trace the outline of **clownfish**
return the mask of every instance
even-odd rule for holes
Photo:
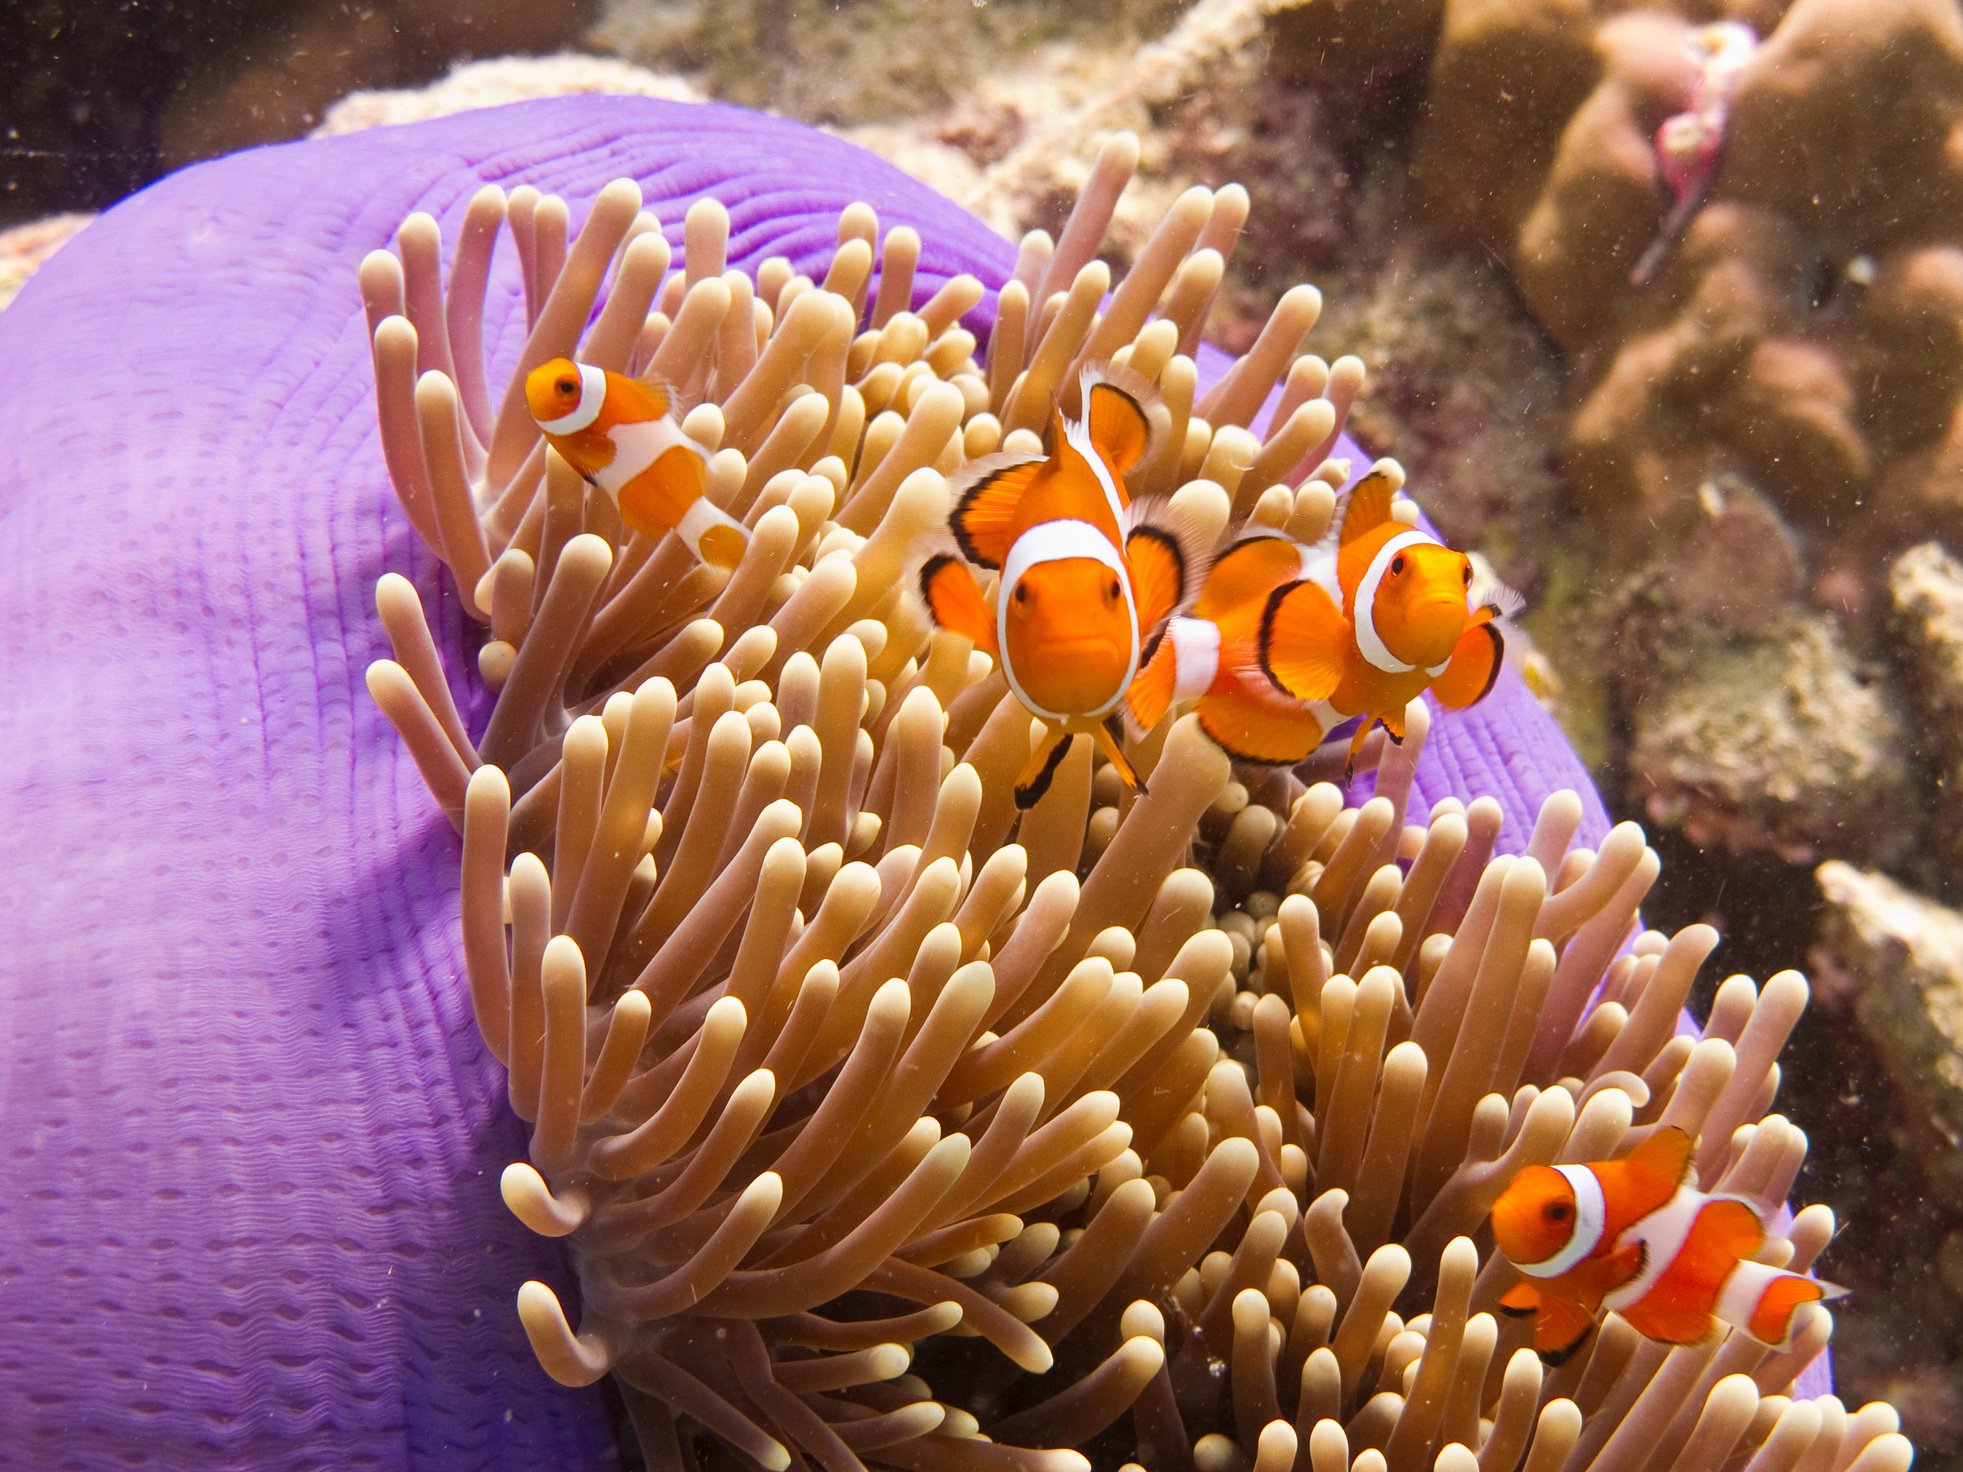
[[[954,485],[955,505],[948,522],[961,555],[936,554],[921,569],[918,587],[937,626],[964,635],[999,664],[1016,699],[1048,727],[1015,783],[1016,806],[1027,809],[1046,791],[1074,733],[1090,733],[1129,787],[1142,791],[1141,780],[1119,745],[1119,708],[1140,667],[1143,641],[1183,598],[1199,570],[1199,553],[1180,532],[1152,522],[1145,504],[1132,505],[1123,477],[1149,453],[1159,428],[1152,391],[1142,378],[1107,365],[1084,370],[1082,419],[1055,415],[1054,448],[1048,455],[993,455],[980,460]],[[1000,571],[993,607],[963,558],[978,567]]]
[[[1701,1343],[1722,1321],[1773,1347],[1790,1347],[1806,1306],[1845,1292],[1834,1285],[1752,1260],[1767,1235],[1757,1211],[1741,1198],[1706,1195],[1688,1184],[1695,1140],[1681,1128],[1663,1126],[1624,1159],[1578,1165],[1524,1167],[1493,1205],[1490,1218],[1496,1245],[1525,1279],[1500,1297],[1503,1312],[1535,1315],[1535,1346],[1545,1360],[1559,1364],[1582,1343],[1601,1309],[1613,1310],[1651,1339],[1673,1344]]]
[[[526,403],[547,443],[581,476],[609,496],[627,527],[657,538],[671,529],[678,532],[701,560],[724,568],[737,565],[750,538],[746,528],[706,498],[707,456],[683,431],[674,410],[674,394],[658,381],[633,378],[560,356],[541,364],[526,377]]]
[[[1351,768],[1373,724],[1382,724],[1393,741],[1402,741],[1405,705],[1428,689],[1447,708],[1469,707],[1490,692],[1502,664],[1505,643],[1493,619],[1518,610],[1518,596],[1503,588],[1475,589],[1472,561],[1400,516],[1411,503],[1395,504],[1400,477],[1393,462],[1380,461],[1348,494],[1339,526],[1304,558],[1301,578],[1273,590],[1265,607],[1260,637],[1261,665],[1276,688],[1311,707],[1326,730],[1353,716],[1362,716],[1348,751]]]
[[[1279,589],[1303,577],[1309,549],[1276,533],[1258,532],[1236,541],[1216,560],[1190,613],[1174,616],[1147,655],[1145,666],[1125,697],[1129,716],[1140,733],[1155,727],[1173,702],[1196,698],[1195,713],[1205,734],[1235,761],[1264,765],[1295,765],[1320,745],[1325,729],[1325,713],[1282,692],[1265,674],[1261,644],[1268,600]]]

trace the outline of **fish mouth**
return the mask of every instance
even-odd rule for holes
[[[1429,599],[1413,606],[1407,614],[1404,631],[1409,644],[1409,652],[1402,657],[1412,664],[1428,667],[1449,659],[1468,622],[1469,614],[1462,597]]]
[[[1130,663],[1126,649],[1096,635],[1048,640],[1027,671],[1018,671],[1020,682],[1031,698],[1048,710],[1071,715],[1098,711],[1114,703],[1124,689],[1126,672]]]

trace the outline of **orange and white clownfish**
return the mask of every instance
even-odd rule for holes
[[[1264,765],[1295,765],[1320,745],[1326,726],[1319,710],[1283,692],[1270,680],[1263,666],[1260,645],[1268,600],[1279,589],[1303,577],[1310,550],[1276,532],[1255,532],[1236,541],[1214,562],[1190,614],[1175,615],[1147,654],[1145,665],[1126,697],[1127,711],[1136,729],[1149,732],[1175,702],[1196,698],[1195,712],[1204,733],[1236,761]]]
[[[1484,697],[1497,678],[1504,654],[1503,637],[1492,620],[1519,607],[1518,596],[1503,587],[1476,588],[1471,559],[1414,526],[1415,509],[1395,501],[1401,477],[1393,462],[1381,461],[1348,494],[1338,527],[1305,557],[1300,579],[1273,590],[1266,607],[1261,635],[1262,665],[1277,688],[1314,709],[1326,729],[1361,714],[1348,756],[1351,765],[1373,725],[1381,723],[1394,741],[1402,741],[1404,707],[1427,689],[1447,708],[1466,708]]]
[[[560,356],[538,366],[526,377],[526,403],[548,444],[585,479],[606,493],[629,528],[657,538],[669,530],[677,531],[701,560],[726,568],[737,565],[750,536],[745,527],[706,498],[707,456],[683,431],[675,411],[672,391],[657,381],[634,378]]]
[[[1016,699],[1049,728],[1016,781],[1016,805],[1027,808],[1046,790],[1074,732],[1091,734],[1132,789],[1143,787],[1119,743],[1119,708],[1140,666],[1143,641],[1186,595],[1199,570],[1199,552],[1183,532],[1151,520],[1147,507],[1132,504],[1123,477],[1148,454],[1164,418],[1148,385],[1138,376],[1101,364],[1082,374],[1083,415],[1074,421],[1057,412],[1053,448],[1048,455],[994,455],[978,461],[956,483],[950,529],[967,562],[1001,572],[992,607],[970,568],[952,554],[933,555],[920,570],[920,591],[937,626],[965,635],[998,662]]]
[[[1673,1345],[1702,1342],[1722,1321],[1769,1345],[1789,1348],[1806,1306],[1845,1292],[1837,1286],[1752,1260],[1767,1235],[1757,1211],[1743,1199],[1703,1194],[1688,1183],[1696,1141],[1680,1127],[1660,1127],[1625,1158],[1579,1165],[1526,1167],[1515,1176],[1490,1211],[1495,1244],[1524,1278],[1499,1299],[1503,1312],[1535,1315],[1535,1346],[1544,1359],[1557,1363],[1578,1348],[1602,1308],[1619,1312],[1639,1333]]]

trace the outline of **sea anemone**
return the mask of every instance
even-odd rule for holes
[[[582,1308],[538,1280],[517,1288],[517,1313],[546,1372],[574,1387],[613,1373],[649,1464],[945,1468],[1420,1469],[1907,1467],[1892,1410],[1792,1395],[1832,1328],[1820,1312],[1787,1351],[1732,1334],[1673,1350],[1614,1320],[1552,1371],[1493,1310],[1507,1272],[1480,1244],[1484,1212],[1520,1165],[1604,1158],[1663,1124],[1700,1135],[1699,1181],[1775,1210],[1804,1161],[1805,1137],[1771,1108],[1781,1048],[1808,995],[1797,973],[1724,983],[1701,1041],[1678,1022],[1715,932],[1631,933],[1658,866],[1634,824],[1581,833],[1584,799],[1555,790],[1501,853],[1509,812],[1473,771],[1413,803],[1431,754],[1538,715],[1512,685],[1498,707],[1435,727],[1421,702],[1359,807],[1329,783],[1235,773],[1190,719],[1153,734],[1139,755],[1151,789],[1132,797],[1079,741],[1044,799],[1019,819],[1010,799],[1031,723],[982,655],[925,623],[906,576],[947,515],[946,475],[996,447],[1031,446],[1082,362],[1112,356],[1157,382],[1175,431],[1136,478],[1223,532],[1250,521],[1317,536],[1349,468],[1332,454],[1354,377],[1296,352],[1317,311],[1312,289],[1288,292],[1250,351],[1205,389],[1194,350],[1245,195],[1189,190],[1117,282],[1096,252],[1137,145],[1107,144],[1068,223],[995,264],[992,321],[982,278],[920,269],[944,244],[855,201],[824,240],[767,250],[710,190],[687,208],[681,265],[634,181],[607,183],[573,233],[571,206],[534,188],[487,185],[451,216],[458,245],[445,283],[438,220],[418,213],[362,265],[385,454],[408,518],[487,633],[475,663],[495,699],[481,725],[467,718],[414,585],[388,575],[375,598],[395,653],[367,681],[461,839],[460,932],[473,1014],[531,1139],[501,1189],[520,1221],[570,1245]],[[536,439],[517,387],[532,364],[570,351],[605,367],[656,369],[695,403],[686,427],[713,454],[711,496],[754,533],[733,573],[697,566],[680,542],[633,535]],[[1832,1213],[1810,1206],[1767,1252],[1804,1270],[1832,1236]]]

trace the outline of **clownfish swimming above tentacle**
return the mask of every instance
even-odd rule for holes
[[[1491,690],[1503,660],[1504,640],[1493,619],[1517,610],[1520,599],[1507,588],[1478,586],[1471,559],[1416,527],[1412,504],[1396,500],[1403,472],[1388,460],[1380,462],[1349,492],[1332,535],[1303,555],[1299,577],[1272,590],[1264,607],[1259,638],[1261,666],[1277,690],[1328,715],[1325,727],[1362,715],[1349,749],[1351,765],[1373,725],[1382,724],[1393,741],[1402,741],[1404,707],[1428,689],[1447,708],[1470,707]]]
[[[1789,1348],[1811,1305],[1845,1292],[1835,1285],[1752,1260],[1767,1236],[1757,1211],[1741,1198],[1703,1194],[1688,1183],[1696,1141],[1683,1129],[1661,1126],[1625,1158],[1579,1165],[1526,1167],[1517,1174],[1491,1210],[1495,1244],[1524,1278],[1499,1299],[1503,1312],[1535,1315],[1535,1345],[1543,1358],[1558,1364],[1581,1345],[1602,1309],[1617,1311],[1644,1336],[1675,1345],[1706,1340],[1722,1321],[1773,1347]]]
[[[560,356],[533,369],[526,379],[527,405],[547,443],[585,479],[612,499],[626,527],[656,537],[676,530],[701,560],[721,567],[735,567],[750,538],[746,528],[707,499],[707,456],[681,429],[672,391],[658,381],[634,378]]]
[[[1120,744],[1120,707],[1140,665],[1144,640],[1187,597],[1202,571],[1203,548],[1156,503],[1132,503],[1123,477],[1149,453],[1165,419],[1148,385],[1137,375],[1099,364],[1081,375],[1082,418],[1056,417],[1053,448],[1048,455],[995,455],[978,461],[954,483],[955,505],[948,522],[961,554],[930,557],[920,572],[920,590],[936,625],[967,637],[998,662],[1016,699],[1048,727],[1016,781],[1016,803],[1026,809],[1045,792],[1073,734],[1091,734],[1129,787],[1143,787]],[[962,557],[981,568],[999,571],[993,606]]]

